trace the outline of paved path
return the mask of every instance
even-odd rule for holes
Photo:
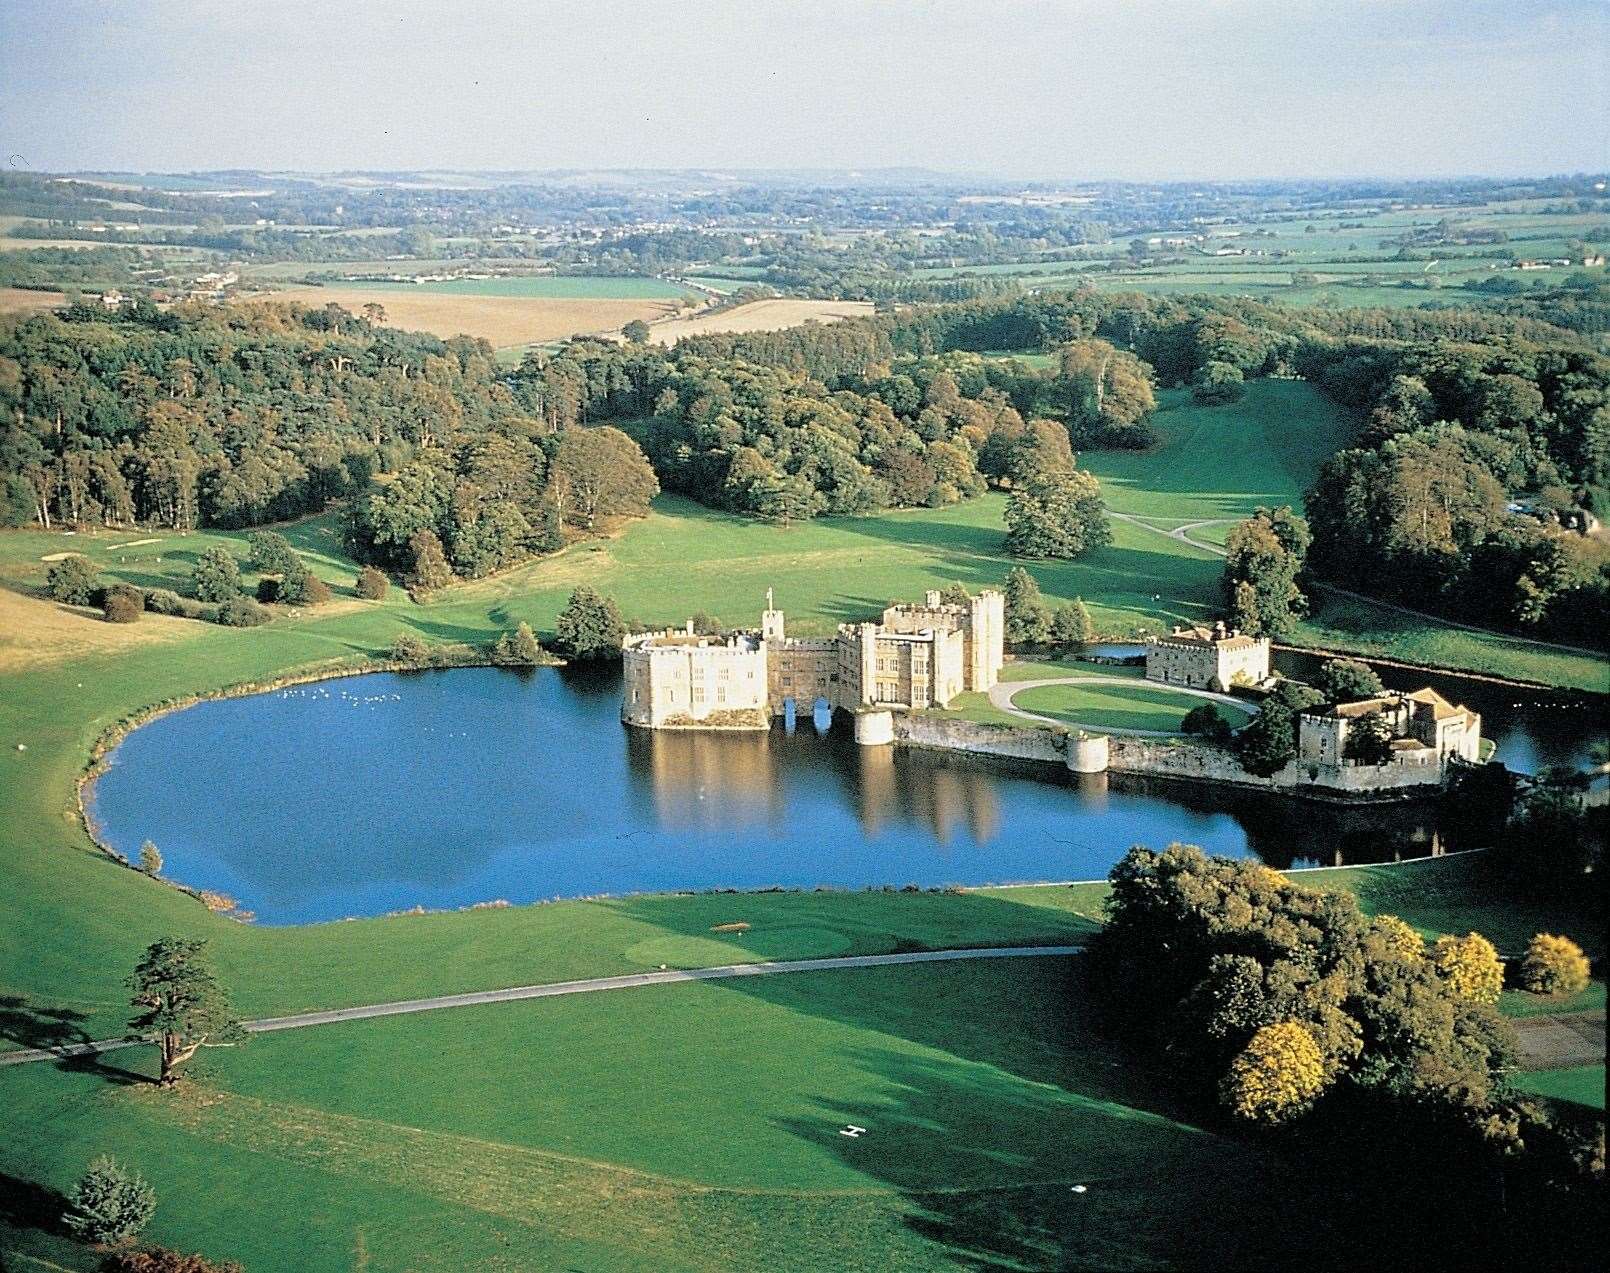
[[[1012,699],[1019,692],[1047,686],[1090,684],[1109,686],[1116,684],[1158,689],[1228,705],[1250,715],[1256,715],[1257,709],[1246,702],[1229,695],[1159,682],[1102,675],[1077,675],[1013,682],[998,682],[988,691],[991,704],[999,709],[1029,721],[1066,727],[1069,722],[1031,712],[1013,705]],[[1093,725],[1086,727],[1096,733],[1140,737],[1175,738],[1179,736],[1179,730],[1163,731]]]
[[[1041,946],[953,949],[728,965],[686,970],[671,969],[383,1003],[254,1020],[242,1023],[248,1032],[260,1033],[443,1009],[686,982],[816,971],[830,971],[928,963],[1024,957],[1064,956],[1081,953],[1081,946]],[[112,1039],[0,1053],[0,1066],[93,1055],[124,1048],[148,1045],[148,1040]]]
[[[1530,1070],[1567,1068],[1603,1064],[1606,1056],[1606,1011],[1600,1009],[1581,1013],[1519,1018],[1514,1022],[1519,1038],[1519,1054],[1522,1068]]]
[[[1189,538],[1188,532],[1201,527],[1236,520],[1219,518],[1194,521],[1172,529],[1166,529],[1155,525],[1137,516],[1108,509],[1110,516],[1156,534],[1161,535],[1221,557],[1227,556],[1227,550],[1217,545]]]

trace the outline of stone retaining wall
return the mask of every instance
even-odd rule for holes
[[[991,726],[952,718],[941,718],[909,713],[896,713],[895,718],[895,741],[900,745],[964,751],[974,753],[1065,764],[1065,735],[1047,728]]]

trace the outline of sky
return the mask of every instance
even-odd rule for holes
[[[1557,174],[1610,168],[1610,0],[611,0],[0,0],[0,153],[12,169],[162,171],[249,168],[292,170],[917,167],[1011,178],[1146,180]]]

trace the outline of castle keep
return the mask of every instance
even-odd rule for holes
[[[867,705],[917,709],[944,705],[962,691],[986,690],[995,684],[1004,659],[1004,597],[994,589],[962,603],[945,603],[937,591],[929,591],[921,604],[890,605],[876,622],[841,624],[832,638],[793,638],[786,635],[783,611],[773,607],[769,592],[760,630],[722,637],[697,634],[691,629],[633,634],[623,644],[624,692],[622,720],[646,728],[710,726],[765,728],[790,700],[806,711],[819,701],[848,711]]]

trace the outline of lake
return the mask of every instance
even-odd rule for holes
[[[1462,846],[1431,803],[1358,810],[1313,805],[1258,793],[1116,775],[1077,777],[1052,766],[855,745],[842,715],[821,735],[806,716],[793,731],[735,734],[643,732],[620,725],[618,669],[469,669],[343,678],[250,697],[209,701],[159,718],[126,737],[88,797],[104,842],[132,859],[147,838],[160,847],[170,879],[228,894],[265,924],[301,923],[391,912],[635,891],[975,884],[1099,878],[1134,844],[1196,843],[1215,853],[1257,856],[1277,867],[1411,857]]]

